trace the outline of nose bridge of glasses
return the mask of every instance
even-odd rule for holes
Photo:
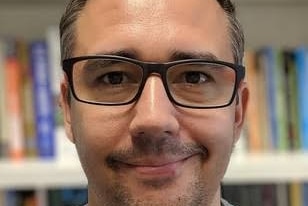
[[[163,78],[165,74],[164,74],[166,69],[166,65],[161,63],[153,63],[149,62],[151,63],[144,63],[142,66],[144,70],[146,77],[145,75],[146,79],[147,79],[149,75],[154,74],[152,73],[158,74]]]
[[[166,84],[165,80],[167,65],[162,63],[159,63],[151,62],[149,63],[144,63],[141,65],[143,69],[144,75],[143,79],[144,83],[145,83],[150,76],[150,75],[154,74],[158,75],[161,79],[166,90],[169,90],[166,88]]]
[[[167,87],[166,76],[166,71],[168,68],[169,67],[168,64],[151,62],[146,62],[148,63],[142,63],[142,65],[140,65],[143,69],[144,74],[143,78],[143,82],[141,90],[142,91],[144,86],[146,83],[149,77],[154,74],[155,75],[157,75],[161,80],[168,97],[170,98],[170,95]]]

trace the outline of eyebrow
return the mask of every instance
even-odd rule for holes
[[[217,61],[218,59],[218,57],[212,53],[208,52],[202,52],[182,51],[174,50],[170,52],[172,53],[171,54],[167,61],[173,61],[191,59],[203,59],[209,61]],[[124,57],[138,60],[140,59],[138,54],[135,50],[131,49],[126,49],[117,51],[103,52],[97,54],[99,55],[111,55]]]
[[[118,56],[134,59],[138,59],[138,56],[136,51],[131,49],[126,49],[124,50],[113,51],[107,52],[102,52],[95,54],[98,55],[107,55]]]
[[[177,50],[173,51],[171,56],[170,59],[172,61],[182,60],[189,59],[202,59],[210,61],[216,61],[218,60],[217,55],[216,57],[213,53],[207,52],[188,52],[176,51]]]

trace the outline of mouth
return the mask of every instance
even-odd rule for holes
[[[159,157],[152,158],[154,157],[143,158],[139,160],[131,161],[117,161],[116,163],[119,170],[117,170],[127,174],[132,173],[139,178],[144,179],[166,179],[166,178],[170,179],[170,178],[178,176],[181,172],[184,164],[189,160],[198,155],[196,154],[188,156],[182,157],[169,158]]]
[[[204,147],[200,145],[182,144],[171,142],[167,145],[165,141],[163,145],[156,145],[156,147],[148,148],[141,150],[136,149],[117,151],[110,154],[106,159],[106,166],[110,168],[120,178],[128,179],[132,178],[140,182],[146,182],[151,184],[149,185],[154,185],[158,183],[163,184],[167,181],[170,183],[184,174],[189,170],[193,170],[199,161],[203,161],[208,158],[208,150]]]

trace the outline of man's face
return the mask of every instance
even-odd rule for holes
[[[89,195],[89,202],[90,206],[101,205],[173,205],[219,205],[220,190],[220,182],[225,172],[233,146],[238,137],[242,123],[246,102],[246,91],[244,83],[240,86],[238,104],[234,103],[228,107],[217,109],[197,109],[183,108],[172,104],[168,98],[160,76],[154,73],[148,78],[139,100],[132,104],[121,106],[103,106],[80,103],[73,98],[69,105],[66,98],[67,81],[62,82],[62,105],[64,110],[66,131],[69,137],[75,144],[83,167],[88,179]],[[99,0],[89,0],[77,21],[75,29],[76,46],[72,56],[121,53],[142,61],[162,62],[171,61],[178,54],[183,54],[175,58],[191,54],[200,55],[209,54],[223,61],[233,62],[227,18],[223,11],[215,0],[128,0],[124,1],[120,0],[107,1]]]

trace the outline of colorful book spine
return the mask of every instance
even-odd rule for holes
[[[298,107],[300,112],[299,113],[299,121],[301,148],[304,150],[308,150],[308,91],[308,58],[308,48],[304,47],[301,47],[296,50],[295,54],[296,62],[297,73],[298,85]]]
[[[54,108],[53,100],[50,83],[50,73],[48,59],[47,45],[45,41],[36,41],[31,43],[30,51],[32,72],[33,78],[34,94],[35,116],[36,128],[36,132],[37,148],[39,157],[46,158],[53,158],[55,155],[55,148],[54,125],[54,115],[53,106]]]
[[[246,70],[247,82],[250,92],[249,103],[247,109],[247,113],[246,118],[248,130],[248,143],[249,151],[255,152],[257,151],[261,151],[262,149],[262,138],[261,134],[260,123],[261,123],[260,118],[258,91],[258,74],[256,66],[256,58],[255,53],[251,51],[247,51],[245,55],[245,64]]]
[[[286,99],[287,83],[286,85],[287,80],[284,66],[283,65],[283,56],[281,50],[277,50],[273,51],[275,52],[274,72],[274,76],[276,79],[276,83],[275,87],[276,93],[275,92],[276,104],[275,108],[276,110],[277,138],[277,149],[281,151],[286,151],[289,147],[288,131],[287,122],[287,110]]]
[[[18,40],[17,47],[17,53],[21,68],[22,77],[23,77],[21,82],[22,86],[21,91],[22,106],[22,110],[24,134],[25,156],[28,157],[36,157],[36,151],[35,128],[34,114],[33,95],[33,84],[31,71],[29,63],[29,48],[27,43],[23,40]]]
[[[289,195],[290,205],[295,206],[301,206],[303,205],[302,188],[302,183],[296,182],[292,182],[291,184],[290,182],[289,189],[289,193],[290,193]]]
[[[278,134],[277,123],[276,104],[277,104],[275,96],[276,88],[276,78],[273,76],[275,75],[274,70],[274,66],[275,56],[273,48],[269,47],[267,47],[262,49],[260,53],[261,63],[261,67],[263,67],[265,74],[266,87],[266,91],[263,92],[265,92],[267,96],[266,96],[268,112],[268,121],[269,125],[268,130],[268,140],[269,149],[276,149],[278,145]]]
[[[7,117],[8,121],[8,139],[9,137],[8,145],[8,149],[9,157],[13,160],[21,160],[24,156],[24,144],[22,116],[21,105],[21,68],[16,55],[16,42],[9,38],[6,42],[6,54],[5,65],[6,75],[5,73],[6,81],[6,105],[7,111],[9,116]]]
[[[270,135],[270,121],[268,108],[267,93],[268,84],[267,81],[266,71],[264,67],[265,58],[262,52],[263,51],[257,51],[256,54],[256,87],[255,91],[252,90],[251,92],[255,92],[258,94],[255,94],[259,115],[259,120],[260,132],[259,130],[262,147],[263,152],[264,151],[272,149],[272,144],[269,137]]]
[[[284,58],[283,57],[284,66],[286,77],[286,103],[287,107],[286,112],[287,110],[287,115],[288,139],[288,145],[289,145],[288,149],[292,151],[300,149],[299,134],[299,122],[298,113],[299,115],[298,106],[298,100],[297,77],[297,73],[295,65],[295,56],[293,50],[292,50],[286,49],[288,50],[284,50],[283,54]]]

